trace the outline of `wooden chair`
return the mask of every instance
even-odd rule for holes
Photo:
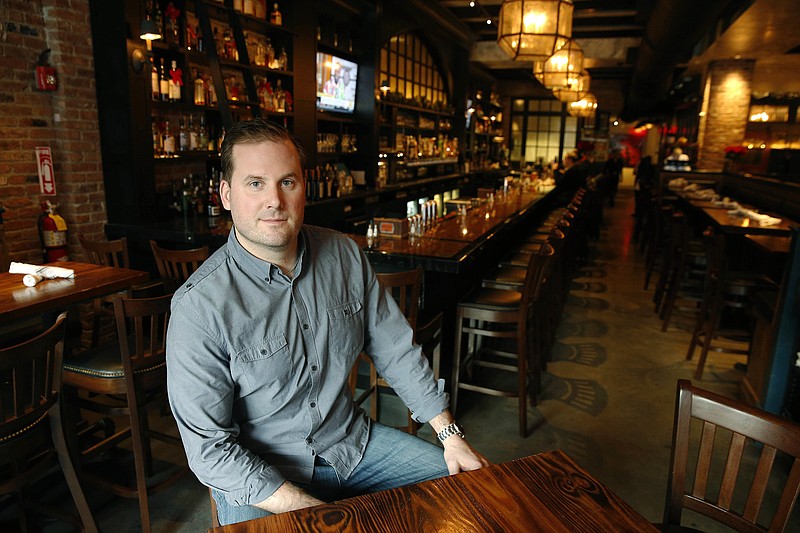
[[[680,526],[683,510],[687,509],[704,515],[737,531],[781,532],[785,529],[800,490],[800,425],[783,418],[693,386],[687,379],[678,381],[667,496],[663,521],[665,531],[671,531]],[[777,505],[768,517],[762,511],[762,504],[771,479],[783,485]],[[701,436],[698,449],[691,445],[691,424],[694,420],[699,426]],[[743,473],[739,470],[749,471],[747,457],[759,457],[753,473]],[[776,457],[780,451],[781,456],[777,464],[788,466],[776,468]],[[747,497],[740,503],[735,495]],[[783,453],[790,461],[782,463]],[[690,466],[695,464],[693,473],[688,471]],[[693,478],[691,486],[686,485]],[[718,462],[722,467],[714,467]]]
[[[148,479],[153,477],[151,438],[171,444],[181,446],[180,439],[176,436],[150,429],[147,414],[160,412],[166,396],[166,334],[172,294],[159,297],[140,299],[117,298],[114,302],[119,346],[86,351],[64,362],[64,383],[69,386],[67,401],[73,406],[106,416],[127,416],[128,425],[81,449],[81,464],[120,442],[129,439],[133,450],[136,485],[131,486],[116,482],[103,475],[82,469],[81,478],[123,497],[138,498],[143,532],[150,531],[148,495],[169,486],[189,470],[186,465],[176,465],[163,475],[159,472],[158,481],[148,486]],[[76,442],[74,449],[80,448]]]
[[[387,290],[397,303],[410,325],[415,331],[415,339],[418,343],[416,330],[424,271],[419,267],[413,270],[387,273],[378,273],[377,277],[382,287]],[[376,368],[367,354],[361,354],[358,362],[365,361],[369,366],[369,382],[367,388],[355,399],[356,405],[361,405],[366,399],[370,397],[370,417],[375,420],[379,420],[379,396],[380,388],[388,388],[392,387],[383,378],[378,375]],[[417,425],[408,412],[408,425],[398,428],[416,435]],[[356,382],[358,375],[358,364],[356,364],[351,372],[350,380],[351,390],[355,392]]]
[[[97,531],[97,527],[80,484],[68,450],[61,418],[61,400],[62,358],[67,313],[63,312],[58,317],[54,325],[36,337],[17,345],[0,350],[0,473],[0,494],[16,493],[22,511],[18,517],[21,531],[38,530],[29,509],[75,523],[85,531]],[[79,515],[79,519],[55,512],[52,505],[34,502],[26,488],[49,470],[57,456]]]
[[[160,247],[154,240],[150,240],[150,245],[153,253],[160,278],[164,282],[167,292],[173,292],[179,288],[188,278],[209,256],[209,250],[208,246],[185,250],[171,250]]]
[[[527,405],[529,378],[531,384],[538,383],[538,375],[529,376],[529,372],[537,375],[540,367],[536,353],[535,322],[535,294],[548,258],[553,256],[553,248],[546,242],[536,254],[531,254],[523,289],[519,291],[504,289],[481,288],[468,294],[457,304],[451,401],[452,412],[456,412],[459,391],[463,389],[494,396],[513,397],[518,398],[519,430],[521,436],[527,436]],[[492,384],[480,383],[474,367],[505,372],[516,376],[516,386],[514,390],[502,389]],[[512,347],[494,344],[497,340],[513,343]],[[462,378],[462,365],[467,375]],[[535,391],[531,398],[535,402]]]
[[[79,241],[82,247],[86,252],[89,260],[92,264],[121,268],[130,268],[128,241],[125,237],[119,239],[107,241],[95,241],[79,236]],[[114,320],[113,300],[121,295],[113,295],[103,298],[94,299],[92,336],[91,347],[99,346],[100,334],[102,327],[102,319],[105,317]],[[142,285],[138,285],[125,293],[129,296],[133,294],[143,295],[156,289],[158,282],[149,282]]]

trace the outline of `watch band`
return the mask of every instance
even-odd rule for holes
[[[466,437],[465,436],[463,429],[461,425],[454,421],[443,428],[437,435],[437,437],[440,442],[444,442],[448,438],[453,435],[459,435],[462,439]]]

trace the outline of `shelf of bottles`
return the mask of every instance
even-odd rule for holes
[[[291,128],[293,78],[291,57],[293,33],[282,26],[283,20],[278,3],[263,0],[233,1],[230,8],[221,0],[200,0],[180,2],[148,0],[148,9],[152,9],[157,26],[161,29],[162,39],[153,41],[151,60],[151,118],[153,134],[153,155],[158,160],[216,157],[224,134],[223,119],[220,114],[221,98],[228,106],[233,122],[255,116],[270,116],[283,117],[283,124]],[[212,36],[204,35],[198,13],[201,6],[208,14]],[[221,83],[215,83],[213,66],[210,57],[212,47],[220,66]],[[243,44],[237,47],[233,22],[242,29]],[[216,94],[220,88],[224,88],[225,95]]]
[[[467,164],[474,170],[488,167],[497,156],[500,146],[504,142],[502,127],[503,115],[499,97],[496,93],[491,92],[488,99],[483,96],[481,91],[477,91],[476,97],[467,111],[468,115],[468,123],[464,153]]]
[[[440,174],[447,172],[455,172],[458,165],[459,147],[459,140],[452,135],[452,113],[382,101],[379,106],[382,110],[379,116],[380,123],[378,174],[379,185]]]

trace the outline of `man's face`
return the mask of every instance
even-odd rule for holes
[[[277,143],[264,141],[256,144],[239,144],[232,147],[233,171],[230,183],[223,180],[221,184],[221,199],[224,207],[231,211],[237,238],[244,248],[257,257],[272,262],[279,260],[287,253],[294,250],[303,221],[305,201],[305,189],[299,157],[294,146],[288,142]]]

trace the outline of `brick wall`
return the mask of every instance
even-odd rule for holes
[[[722,171],[725,162],[724,151],[726,146],[742,144],[748,122],[755,60],[726,60],[712,62],[708,68],[703,98],[703,107],[706,113],[701,119],[699,127],[697,170]]]
[[[0,198],[6,211],[3,215],[7,247],[12,261],[42,262],[41,247],[36,226],[41,204],[48,197],[40,196],[35,146],[50,146],[53,156],[57,195],[53,199],[69,227],[69,252],[72,259],[84,258],[77,240],[79,233],[91,238],[103,238],[106,213],[101,161],[88,0],[4,0],[0,14],[0,105]],[[36,91],[34,72],[39,53],[50,48],[50,63],[58,73],[58,89],[53,92]]]

